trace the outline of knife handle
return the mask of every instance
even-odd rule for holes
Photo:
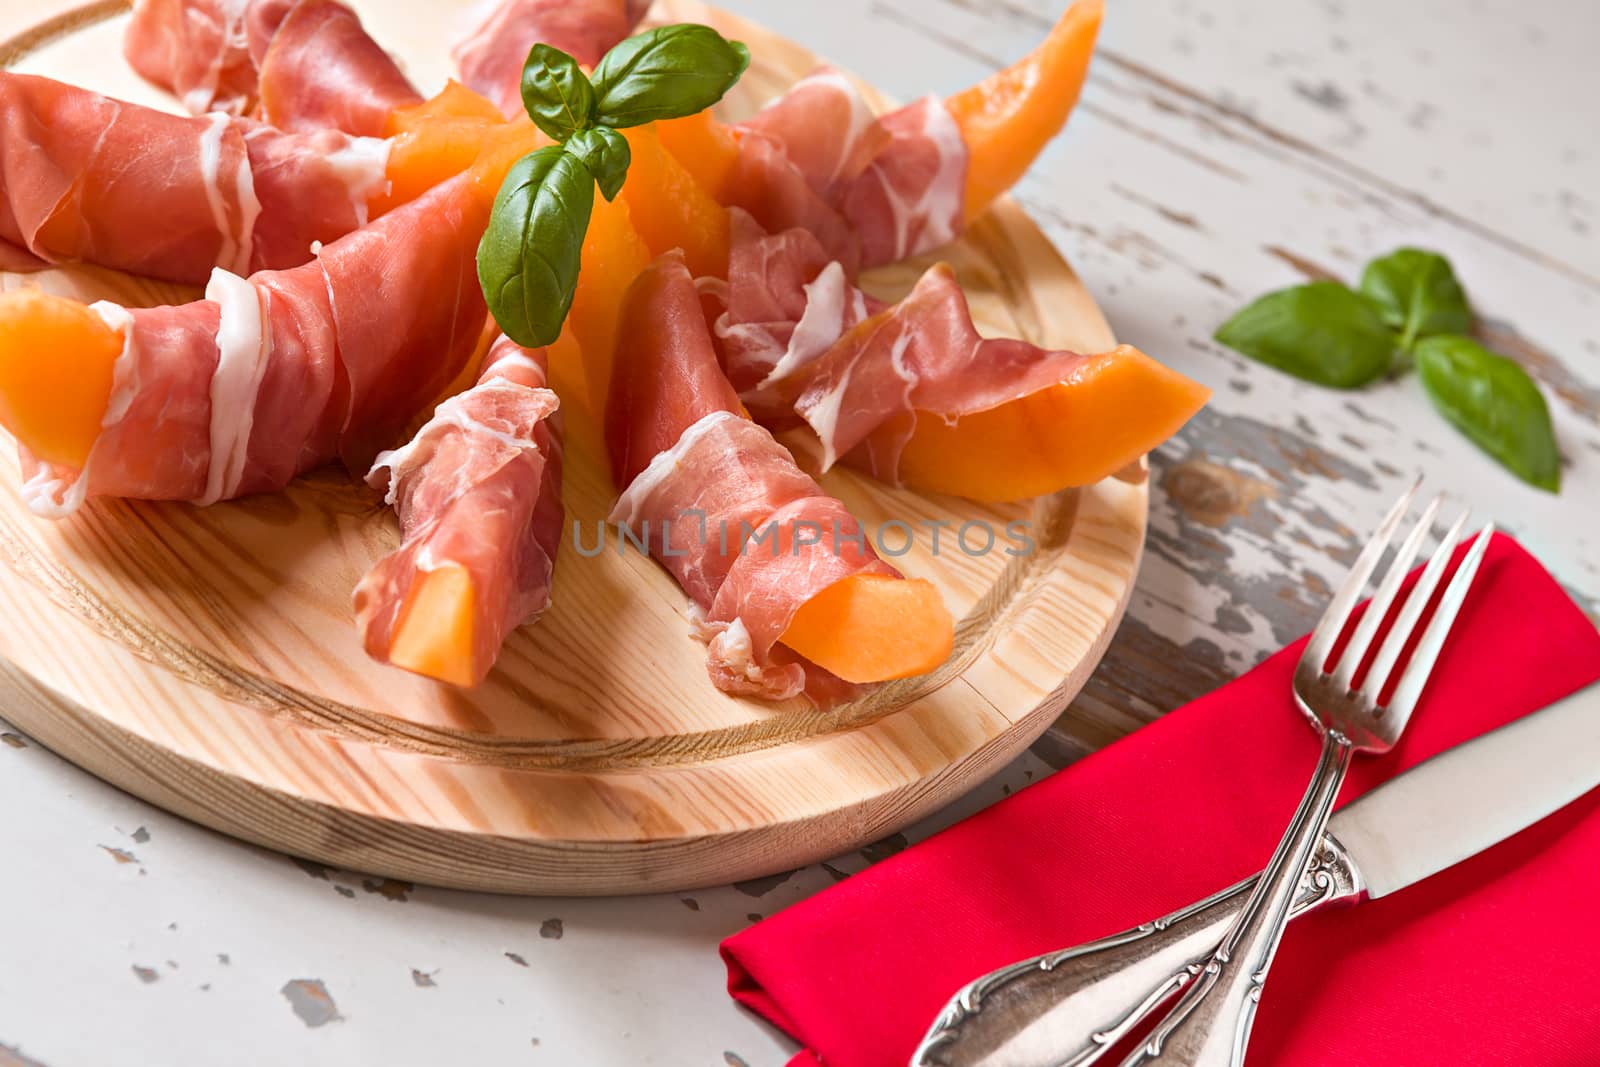
[[[1122,1061],[1122,1067],[1147,1067],[1157,1063],[1179,1067],[1241,1067],[1260,995],[1303,877],[1316,858],[1337,792],[1352,760],[1353,746],[1342,737],[1330,730],[1324,736],[1318,767],[1287,831],[1238,916],[1173,1007],[1134,1053]]]
[[[1100,1058],[1199,973],[1244,905],[1259,876],[1252,877],[1179,911],[1103,939],[1025,960],[989,973],[962,988],[947,1005],[910,1061],[912,1067],[1086,1067]],[[1363,891],[1359,874],[1344,848],[1330,834],[1299,886],[1291,918],[1334,902],[1359,900]]]

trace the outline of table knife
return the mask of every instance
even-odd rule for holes
[[[1600,784],[1600,682],[1533,713],[1435,756],[1346,805],[1333,816],[1321,847],[1301,881],[1293,916],[1325,907],[1385,896],[1460,862],[1544,818]],[[1252,877],[1182,910],[1095,942],[1025,960],[987,974],[962,988],[945,1007],[910,1061],[912,1067],[1082,1067],[1095,1061],[1195,976],[1194,960],[1204,959],[1220,940],[1256,880]]]

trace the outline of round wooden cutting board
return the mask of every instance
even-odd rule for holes
[[[1115,480],[1026,504],[996,507],[896,491],[845,471],[823,479],[871,528],[896,520],[916,529],[915,545],[895,564],[938,585],[958,622],[954,656],[934,675],[892,684],[828,713],[728,698],[708,682],[704,647],[689,634],[684,596],[662,569],[632,550],[584,556],[566,539],[550,612],[512,637],[493,676],[466,693],[367,660],[353,627],[349,595],[362,573],[397,541],[396,519],[374,494],[331,469],[296,482],[288,491],[210,507],[97,500],[63,523],[35,519],[20,502],[15,452],[6,441],[0,490],[0,714],[86,769],[152,802],[235,836],[331,864],[434,885],[523,893],[586,894],[672,890],[750,878],[829,857],[895,831],[967,790],[1031,744],[1083,685],[1122,615],[1140,558],[1148,501],[1143,479]],[[1100,351],[1114,343],[1105,321],[1069,267],[1016,205],[1004,201],[941,257],[955,264],[985,331],[1017,334],[1053,347]],[[127,71],[119,53],[126,6],[100,2],[0,46],[4,64],[164,107],[172,104]],[[402,57],[424,93],[442,86],[460,7],[426,0],[356,3],[373,34]],[[725,106],[730,117],[746,114],[817,63],[805,49],[693,0],[657,0],[655,21],[705,21],[752,46],[754,65]],[[601,460],[579,424],[569,439],[565,505],[589,547],[612,500]],[[93,269],[1,276],[0,282],[139,303],[169,302],[192,295]],[[984,522],[1002,534],[987,555],[963,552],[953,536],[963,522]],[[867,285],[885,297],[904,292],[925,262],[874,272]],[[1035,551],[1008,555],[1007,523],[1021,523]]]

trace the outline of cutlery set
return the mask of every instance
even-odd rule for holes
[[[1399,547],[1360,617],[1356,606],[1413,501],[1415,486],[1395,504],[1339,589],[1310,638],[1294,673],[1294,701],[1322,738],[1321,752],[1309,787],[1264,871],[1189,907],[1097,941],[1012,964],[976,979],[954,994],[911,1059],[911,1067],[1083,1067],[1103,1060],[1143,1023],[1165,1008],[1165,1014],[1122,1062],[1122,1067],[1162,1064],[1233,1067],[1243,1063],[1255,1009],[1287,922],[1313,910],[1381,897],[1438,872],[1510,836],[1600,785],[1600,690],[1592,686],[1532,715],[1429,759],[1329,816],[1353,755],[1387,753],[1401,738],[1493,534],[1487,526],[1474,539],[1434,604],[1467,518],[1464,514],[1450,527],[1409,592],[1403,582],[1437,515],[1441,500],[1433,499]]]

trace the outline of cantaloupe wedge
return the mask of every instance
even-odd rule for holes
[[[1104,0],[1074,0],[1043,43],[1024,59],[944,101],[958,125],[969,153],[965,206],[966,219],[975,219],[998,197],[1019,180],[1048,142],[1061,130],[1076,103],[1085,80],[1104,9]]]
[[[683,118],[657,121],[656,128],[661,143],[718,203],[725,201],[729,177],[737,161],[739,151],[736,138],[731,130],[716,119],[709,109]]]
[[[475,685],[487,670],[476,663],[474,613],[475,594],[469,572],[458,564],[445,564],[435,569],[420,572],[409,591],[391,641],[389,661],[396,666],[441,681],[464,687]]]
[[[621,196],[630,205],[631,221],[654,257],[675,248],[682,248],[692,275],[726,277],[729,253],[729,222],[727,212],[687,168],[665,148],[654,124],[623,130],[630,146],[632,159]]]
[[[784,645],[844,680],[857,683],[877,682],[929,673],[949,657],[953,641],[953,621],[936,588],[926,579],[899,579],[879,574],[858,574],[832,584],[799,608],[780,640]]]
[[[0,294],[0,424],[41,461],[82,468],[100,432],[114,382],[114,365],[123,348],[123,337],[84,304],[36,290],[22,290]]]
[[[1093,357],[1068,380],[1019,399],[951,421],[936,414],[920,414],[900,455],[898,474],[904,485],[923,491],[945,493],[988,503],[1020,500],[1099,481],[1143,456],[1175,432],[1207,402],[1211,391],[1127,345]],[[910,416],[899,417],[874,432],[887,443],[903,438]]]

